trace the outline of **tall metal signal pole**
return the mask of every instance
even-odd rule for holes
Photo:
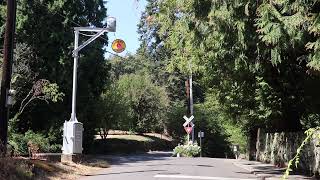
[[[73,79],[72,102],[72,108],[71,117],[69,121],[65,121],[63,128],[63,146],[62,148],[63,152],[62,161],[68,161],[73,155],[82,153],[83,148],[82,148],[83,124],[79,122],[76,117],[76,113],[77,81],[77,70],[79,55],[79,51],[81,50],[105,33],[110,32],[116,32],[116,19],[110,16],[107,20],[107,26],[103,28],[87,27],[74,27],[75,38],[73,54],[74,58],[73,75]],[[80,32],[92,32],[96,33],[90,38],[84,42],[79,47],[79,36]]]
[[[194,111],[193,108],[193,89],[192,74],[192,68],[191,61],[189,61],[189,69],[190,73],[189,78],[189,91],[190,99],[189,97],[190,112],[190,116],[192,116]],[[195,139],[194,137],[195,133],[194,132],[194,126],[192,126],[192,142],[193,144]]]
[[[186,80],[186,87],[187,103],[187,114],[190,118],[192,116],[194,111],[193,104],[193,88],[192,75],[192,71],[191,62],[189,60],[189,78],[190,79]],[[194,126],[192,126],[191,139],[194,144],[194,138],[195,140],[194,136],[195,136],[194,130]],[[188,140],[189,138],[189,133],[188,135]]]
[[[5,34],[4,43],[4,55],[2,67],[1,93],[0,98],[0,156],[4,156],[6,153],[7,138],[8,128],[8,124],[9,108],[7,104],[7,100],[8,94],[10,88],[12,68],[13,60],[14,38],[15,31],[16,13],[16,0],[7,0],[7,14]]]

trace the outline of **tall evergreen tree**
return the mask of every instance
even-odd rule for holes
[[[46,1],[38,0],[22,0],[18,1],[17,14],[17,29],[16,42],[27,44],[32,51],[37,60],[31,67],[31,71],[35,74],[37,79],[47,79],[58,84],[62,90],[66,95],[63,102],[48,106],[40,102],[28,110],[21,116],[20,127],[20,131],[24,132],[30,129],[47,132],[47,130],[51,128],[59,130],[65,120],[70,119],[71,102],[73,61],[72,54],[74,38],[73,27],[82,26],[90,26],[103,27],[106,16],[106,9],[104,0],[87,0],[81,1],[65,0],[67,1],[53,0]],[[105,36],[102,38],[98,39],[80,52],[80,59],[78,68],[78,99],[77,104],[78,120],[84,123],[85,130],[85,134],[92,137],[95,119],[94,112],[90,106],[96,102],[100,95],[107,80],[107,73],[109,68],[104,61],[104,52],[103,47],[108,44]],[[0,23],[5,16],[3,8],[1,6]],[[21,91],[20,97],[26,96],[27,91]],[[33,82],[26,82],[30,87]],[[85,40],[82,35],[80,42]],[[18,103],[23,99],[18,99]],[[33,61],[31,59],[26,61]]]

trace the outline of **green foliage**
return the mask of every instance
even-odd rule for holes
[[[196,144],[189,143],[185,145],[180,145],[176,146],[173,150],[174,154],[175,155],[179,154],[180,156],[187,157],[195,157],[199,154],[201,150],[200,146],[199,146]]]
[[[130,117],[128,111],[129,107],[125,99],[122,95],[117,89],[116,85],[112,84],[107,88],[101,96],[101,98],[95,104],[93,109],[95,109],[98,116],[98,123],[96,128],[101,128],[97,130],[102,136],[102,138],[106,138],[108,130],[113,128],[114,129],[127,129],[127,128],[126,124],[121,123]]]
[[[59,86],[55,83],[49,83],[47,84],[43,87],[43,89],[44,99],[49,100],[50,100],[55,103],[55,102],[62,101],[64,96],[64,93],[60,92],[59,91]]]
[[[320,125],[320,114],[309,114],[309,115],[305,117],[304,116],[302,121],[305,128],[306,126],[309,129],[313,127],[319,127]]]
[[[117,90],[121,93],[127,104],[129,108],[125,110],[128,114],[129,118],[129,122],[125,122],[122,124],[128,124],[130,129],[134,130],[138,132],[158,131],[163,129],[162,125],[166,115],[166,110],[168,106],[168,98],[165,89],[152,83],[151,79],[146,75],[130,74],[121,76],[117,84],[118,86]]]
[[[206,106],[209,104],[197,104],[194,111],[195,121],[195,132],[201,131],[205,133],[205,137],[202,142],[203,150],[202,149],[203,156],[220,158],[224,158],[226,154],[229,155],[231,154],[230,144],[230,136],[226,130],[224,126],[228,121],[227,117],[222,114],[211,106]]]
[[[28,149],[28,145],[29,147],[31,143],[39,148],[38,152],[56,152],[60,150],[61,149],[61,145],[55,145],[57,144],[50,145],[50,143],[49,138],[42,134],[34,132],[30,130],[23,134],[10,133],[9,140],[9,144],[11,145],[15,155],[27,155],[29,154]]]
[[[239,1],[209,1],[187,0],[170,0],[156,1],[150,0],[142,17],[139,27],[142,43],[140,51],[152,59],[160,61],[164,66],[163,71],[170,74],[180,73],[183,78],[177,80],[181,82],[190,73],[189,64],[191,62],[194,78],[206,98],[196,98],[199,108],[195,108],[196,127],[200,127],[213,134],[219,134],[225,145],[227,141],[234,143],[239,142],[242,150],[246,145],[246,136],[252,136],[257,128],[264,128],[268,131],[300,131],[307,128],[318,126],[319,104],[320,99],[319,58],[319,2],[314,0],[308,1],[289,1],[285,0],[267,1],[255,1],[251,0]],[[178,121],[184,114],[184,104],[179,101],[183,99],[173,98],[166,125],[170,133],[177,137],[184,133],[178,128],[173,128],[184,122]],[[167,88],[169,93],[177,91]],[[213,144],[208,152],[214,149]],[[212,137],[211,142],[215,142]],[[200,94],[195,93],[196,97]],[[222,126],[214,126],[218,124]]]
[[[165,57],[155,53],[148,53],[165,61],[166,69],[170,72],[179,71],[189,73],[188,65],[191,61],[195,81],[199,82],[205,93],[212,92],[207,97],[213,94],[219,103],[220,108],[233,122],[237,122],[247,132],[259,127],[280,131],[295,131],[303,129],[303,120],[311,114],[319,113],[317,106],[309,97],[318,99],[320,95],[313,93],[314,89],[319,90],[319,86],[308,87],[309,83],[318,84],[316,65],[318,61],[310,57],[316,56],[318,36],[317,29],[318,17],[317,13],[318,2],[312,1],[305,2],[299,1],[284,1],[260,2],[248,0],[239,2],[238,1],[218,2],[188,0],[178,1],[165,0],[160,2],[150,1],[140,27],[145,46],[156,47],[161,46],[160,50],[165,53]],[[152,23],[146,23],[148,15],[152,17]]]
[[[229,136],[228,138],[228,142],[233,145],[239,145],[240,150],[239,151],[244,154],[245,152],[246,154],[247,146],[247,141],[246,134],[242,131],[241,127],[239,127],[231,123],[224,123],[226,124],[222,125],[225,130],[227,135]]]
[[[240,144],[242,148],[246,145],[244,135],[249,135],[258,128],[265,128],[270,131],[297,131],[318,126],[320,81],[319,77],[320,63],[320,27],[319,2],[315,0],[305,1],[291,0],[260,1],[248,0],[241,1],[179,0],[149,0],[146,9],[142,16],[139,28],[142,43],[137,55],[128,55],[124,60],[116,57],[110,58],[110,63],[105,63],[103,47],[107,44],[106,36],[97,40],[81,52],[78,69],[78,119],[85,124],[85,137],[92,140],[97,128],[109,129],[116,128],[140,132],[151,131],[165,131],[177,138],[181,137],[184,133],[181,126],[185,113],[185,82],[192,70],[194,82],[195,118],[196,127],[205,132],[208,138],[204,143],[207,148],[203,151],[209,156],[224,156],[224,152],[228,152],[230,142]],[[70,113],[65,110],[71,107],[72,69],[71,53],[73,45],[72,26],[93,26],[102,27],[105,23],[106,9],[104,0],[71,1],[51,0],[47,1],[37,0],[23,0],[18,3],[17,20],[17,38],[16,59],[13,71],[13,86],[17,91],[17,102],[12,109],[11,118],[17,114],[14,131],[23,134],[29,130],[48,132],[53,129],[55,135],[59,134],[59,128],[65,119],[69,118]],[[42,92],[33,96],[36,91],[29,92],[39,79],[54,82],[39,86]],[[4,25],[5,9],[3,2],[0,6],[0,23]],[[49,105],[41,101],[29,101],[25,97],[55,102]],[[3,34],[3,25],[0,28],[0,34]],[[56,136],[55,141],[62,137]],[[81,36],[80,41],[85,41]]]
[[[73,27],[78,26],[91,26],[102,27],[106,24],[105,19],[107,15],[105,2],[101,0],[71,1],[51,0],[47,1],[37,0],[22,0],[17,4],[16,39],[17,44],[15,52],[14,72],[12,84],[13,88],[17,90],[16,103],[11,109],[11,118],[21,111],[20,105],[28,95],[34,84],[40,79],[45,79],[52,82],[43,88],[41,99],[51,101],[56,103],[47,105],[44,101],[32,101],[19,117],[14,130],[18,133],[23,134],[30,129],[36,132],[44,132],[48,133],[50,129],[54,129],[55,139],[61,141],[60,128],[65,120],[70,117],[72,86],[72,71],[73,67],[72,52],[74,40]],[[95,125],[99,119],[97,111],[92,111],[91,109],[94,102],[98,101],[108,79],[109,66],[104,62],[104,52],[103,48],[107,43],[107,36],[96,40],[80,52],[80,59],[78,63],[78,73],[77,106],[78,110],[77,119],[87,125],[85,129],[85,138],[89,138],[93,139]],[[3,43],[3,24],[5,16],[5,3],[1,3],[0,8],[0,22],[1,26],[0,31],[1,34],[0,39]],[[80,43],[84,41],[85,37],[80,37]]]
[[[300,159],[301,153],[305,145],[313,138],[315,138],[320,139],[320,135],[318,131],[320,130],[320,127],[315,127],[317,128],[311,128],[306,131],[305,130],[306,137],[302,142],[300,146],[298,148],[295,156],[289,161],[285,172],[283,176],[282,175],[282,179],[288,179],[289,174],[293,171],[293,167],[296,168],[298,168],[298,166]]]
[[[184,119],[182,118],[185,114],[186,110],[185,103],[180,101],[176,101],[178,102],[171,103],[170,107],[168,111],[166,120],[164,123],[167,133],[175,139],[181,142],[183,142],[183,138],[185,134],[185,130],[183,129],[182,124],[184,123]]]
[[[47,80],[42,79],[35,82],[26,97],[21,101],[20,106],[17,113],[14,116],[14,117],[9,120],[10,124],[9,127],[10,131],[14,132],[18,132],[19,124],[19,118],[23,113],[25,110],[25,108],[32,105],[33,101],[38,100],[44,101],[48,103],[48,105],[50,101],[55,103],[58,101],[62,101],[65,93],[59,92],[59,88],[57,84],[55,83],[51,83]],[[18,94],[18,98],[19,96],[21,94]],[[22,91],[18,92],[21,93],[21,92]]]

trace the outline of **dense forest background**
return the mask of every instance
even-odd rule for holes
[[[148,0],[147,6],[137,30],[141,36],[141,46],[136,54],[129,54],[124,57],[114,56],[106,59],[104,47],[109,44],[107,35],[97,40],[81,52],[78,75],[78,120],[84,123],[85,131],[85,151],[89,152],[94,135],[112,129],[118,129],[141,133],[146,132],[165,133],[181,141],[184,137],[183,118],[187,111],[186,104],[185,82],[192,71],[194,83],[195,116],[196,132],[202,130],[206,132],[205,151],[206,156],[223,157],[230,144],[239,144],[243,152],[259,127],[271,132],[288,131],[300,131],[320,125],[320,38],[320,3],[316,0],[248,0],[224,1],[202,0]],[[19,139],[35,136],[45,137],[52,146],[50,151],[58,151],[61,143],[62,125],[64,121],[69,119],[71,106],[73,30],[74,26],[104,26],[108,4],[102,0],[86,0],[82,1],[64,0],[19,0],[17,9],[16,46],[12,85],[17,91],[16,102],[11,110],[10,131],[10,142],[17,147]],[[5,2],[0,5],[0,42],[3,42],[5,19]]]

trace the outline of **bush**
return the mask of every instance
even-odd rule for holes
[[[180,154],[180,156],[187,157],[194,157],[198,155],[200,153],[201,149],[195,142],[195,144],[189,143],[185,145],[179,145],[175,147],[173,151],[174,151],[174,155]]]
[[[55,152],[61,149],[61,145],[50,145],[49,138],[48,138],[43,135],[39,133],[36,133],[30,130],[25,133],[26,134],[22,134],[14,133],[10,134],[9,143],[12,148],[14,154],[17,155],[28,155],[29,153],[29,148],[32,153],[41,152]]]

